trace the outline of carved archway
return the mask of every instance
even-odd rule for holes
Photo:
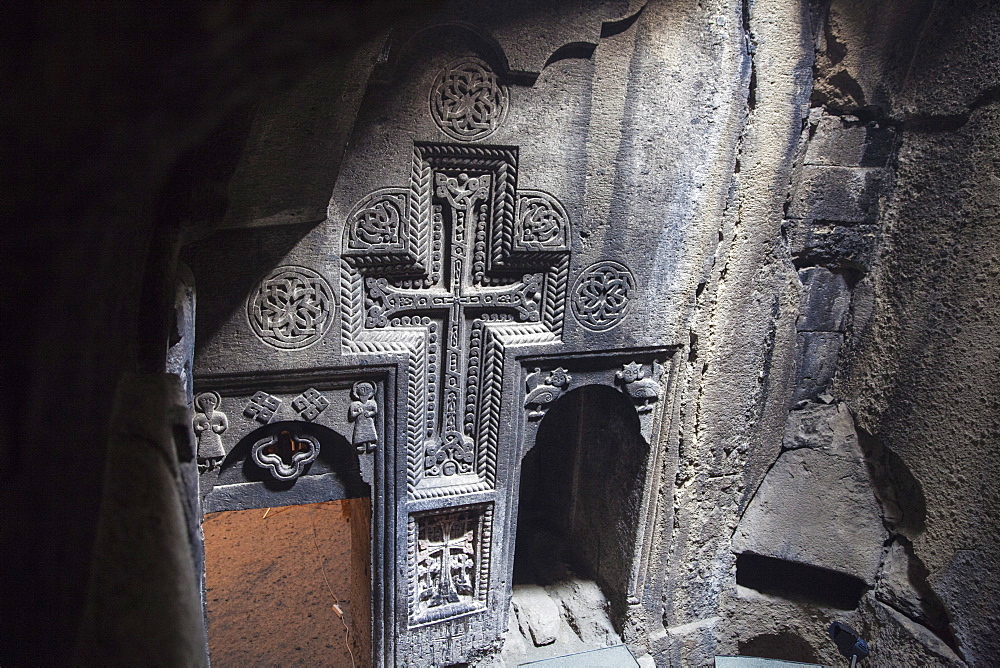
[[[543,585],[560,576],[563,564],[576,576],[596,580],[611,604],[613,620],[618,631],[622,630],[637,546],[644,486],[649,464],[650,445],[641,433],[639,416],[632,401],[624,393],[605,385],[589,385],[570,391],[554,402],[541,422],[532,448],[525,454],[521,466],[513,583],[532,582]]]

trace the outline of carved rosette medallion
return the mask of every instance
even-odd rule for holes
[[[372,193],[359,202],[349,215],[347,220],[348,248],[354,250],[398,252],[403,250],[403,222],[407,213],[407,195],[405,190],[396,188],[387,188]]]
[[[577,279],[572,292],[572,312],[582,326],[593,331],[603,331],[613,328],[623,320],[627,313],[634,295],[636,283],[633,274],[626,266],[614,261],[600,261],[586,268]]]
[[[492,134],[503,121],[507,114],[509,99],[507,88],[499,82],[497,76],[485,62],[476,58],[465,58],[448,64],[435,81],[430,94],[430,105],[431,115],[438,127],[448,136],[461,141],[475,141],[484,139]]]
[[[312,345],[321,339],[333,321],[334,309],[333,291],[327,281],[318,273],[308,268],[295,266],[283,266],[277,268],[261,281],[258,287],[248,298],[247,313],[252,330],[265,344],[282,349],[300,349]]]
[[[301,476],[307,466],[317,459],[320,451],[320,444],[314,437],[297,434],[290,430],[282,430],[277,433],[259,440],[251,448],[251,457],[255,464],[269,472],[274,479],[281,481],[291,481]]]

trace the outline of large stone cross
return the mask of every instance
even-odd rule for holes
[[[510,147],[415,144],[410,187],[381,189],[365,197],[347,217],[342,268],[343,344],[347,353],[405,353],[407,357],[407,493],[415,500],[494,489],[505,348],[560,341],[569,261],[569,220],[556,198],[539,191],[516,191],[517,148]]]

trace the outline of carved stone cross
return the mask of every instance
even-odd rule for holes
[[[557,199],[540,191],[516,191],[517,148],[510,147],[415,144],[410,189],[387,188],[366,196],[348,216],[342,265],[343,343],[348,353],[404,353],[408,356],[407,405],[408,493],[415,499],[490,490],[494,488],[504,352],[507,347],[557,342],[561,335],[569,260],[569,220]]]
[[[463,518],[448,517],[425,528],[425,537],[418,538],[418,570],[420,574],[418,604],[429,608],[460,602],[460,596],[471,596],[473,592],[473,583],[470,571],[475,559],[474,528]]]

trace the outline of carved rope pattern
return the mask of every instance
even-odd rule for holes
[[[565,255],[559,259],[553,271],[547,274],[544,288],[542,321],[546,328],[552,331],[557,337],[561,337],[565,315],[566,292],[570,265],[569,256]]]

